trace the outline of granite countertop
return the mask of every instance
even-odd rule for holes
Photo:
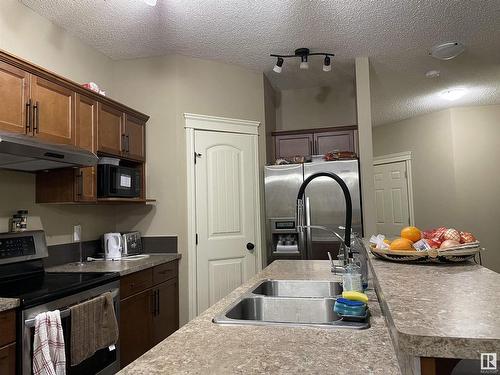
[[[80,266],[76,263],[70,263],[46,268],[46,272],[118,272],[122,276],[136,272],[159,265],[165,263],[176,260],[181,258],[181,254],[175,253],[155,253],[153,254],[144,254],[149,256],[144,258],[131,260],[109,261],[100,260],[87,262],[82,266]]]
[[[8,310],[15,308],[19,306],[19,299],[15,298],[0,298],[0,312]]]
[[[386,323],[373,290],[369,291],[371,316],[371,328],[364,330],[332,329],[307,327],[262,326],[242,325],[235,326],[214,324],[211,319],[222,311],[260,280],[269,278],[280,279],[301,279],[332,280],[339,276],[331,275],[329,261],[290,261],[280,260],[273,263],[264,270],[197,317],[121,371],[120,374],[296,374],[310,373],[323,374],[400,374],[395,353]]]
[[[420,264],[405,264],[385,261],[370,255],[370,261],[375,280],[375,285],[380,302],[395,341],[401,351],[416,357],[441,357],[471,359],[480,359],[480,352],[500,352],[500,310],[496,307],[500,300],[500,274],[472,262],[444,265]]]

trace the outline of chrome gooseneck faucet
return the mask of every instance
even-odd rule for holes
[[[304,204],[303,199],[305,190],[308,184],[313,180],[320,177],[328,177],[336,181],[340,186],[344,195],[346,206],[345,230],[343,243],[344,249],[344,265],[348,264],[349,260],[352,256],[350,249],[351,239],[352,215],[352,202],[349,190],[345,182],[337,174],[329,172],[321,172],[310,175],[301,185],[297,196],[297,229],[301,231],[308,227],[316,228],[315,226],[305,225]],[[322,229],[319,226],[318,229]]]

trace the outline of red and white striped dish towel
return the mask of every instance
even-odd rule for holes
[[[33,345],[33,375],[66,375],[66,369],[65,346],[60,314],[59,310],[48,312],[38,314],[35,319],[35,329]]]

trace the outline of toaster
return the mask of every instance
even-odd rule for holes
[[[141,233],[137,231],[122,233],[123,244],[122,247],[122,256],[127,256],[139,254],[143,252],[141,236]]]

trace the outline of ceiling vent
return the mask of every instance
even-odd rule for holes
[[[458,42],[448,42],[433,46],[430,52],[430,55],[435,58],[441,60],[448,60],[452,59],[456,57],[465,51],[465,47],[462,43]]]

